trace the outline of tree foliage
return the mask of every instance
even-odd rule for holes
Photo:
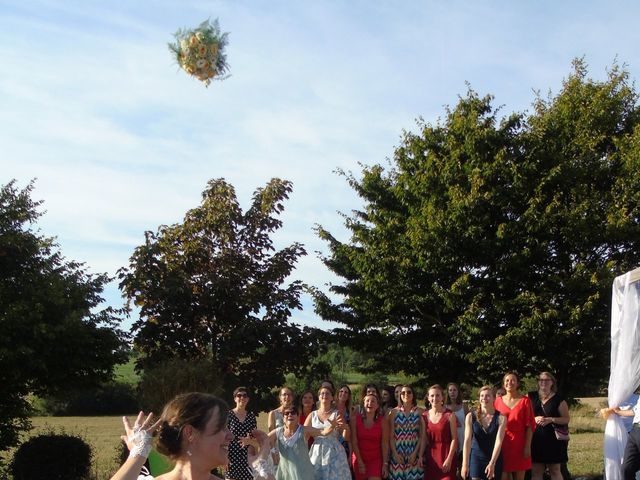
[[[291,182],[275,179],[255,192],[250,206],[244,213],[236,198],[234,188],[222,179],[209,181],[199,206],[187,212],[182,223],[159,227],[157,233],[145,232],[145,243],[135,249],[128,268],[120,271],[121,287],[126,297],[140,309],[140,317],[133,325],[136,347],[141,351],[138,366],[154,365],[168,358],[210,358],[221,379],[226,391],[240,384],[255,388],[262,394],[271,396],[271,389],[284,383],[284,372],[294,372],[303,367],[306,358],[314,352],[314,332],[288,322],[293,310],[301,307],[299,298],[304,285],[298,280],[286,283],[299,257],[305,254],[303,246],[296,242],[276,252],[271,235],[283,224],[277,217],[283,210],[283,201],[287,199],[292,187]]]
[[[97,311],[103,300],[101,296],[104,286],[109,280],[107,275],[90,275],[80,263],[66,260],[61,254],[54,240],[43,236],[32,228],[40,215],[38,208],[41,203],[31,200],[32,182],[23,190],[18,189],[14,180],[0,187],[0,451],[17,444],[20,432],[29,428],[29,406],[25,398],[28,393],[43,395],[52,394],[69,389],[92,386],[111,379],[114,365],[125,361],[125,336],[116,327],[118,320],[115,311],[110,308]]]
[[[481,97],[470,89],[436,126],[420,121],[420,134],[405,133],[389,168],[379,165],[363,168],[361,179],[347,174],[347,180],[364,201],[364,208],[345,219],[351,241],[341,242],[320,226],[317,231],[331,249],[324,263],[345,281],[329,287],[340,301],[336,302],[316,289],[316,309],[323,318],[345,324],[338,332],[378,358],[372,369],[400,369],[432,380],[497,381],[507,368],[529,375],[548,368],[556,373],[567,394],[592,393],[608,373],[610,295],[612,278],[640,264],[640,126],[637,96],[625,70],[613,65],[605,81],[589,80],[584,62],[576,59],[573,70],[556,96],[536,97],[532,113],[500,116],[491,96]]]

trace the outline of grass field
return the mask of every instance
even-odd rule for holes
[[[121,417],[108,416],[110,417],[36,417],[32,419],[34,428],[31,434],[35,435],[41,432],[52,429],[81,435],[92,445],[94,453],[93,468],[96,480],[107,480],[117,468],[117,459],[119,438],[123,431]],[[594,398],[592,399],[582,399],[581,404],[571,409],[572,418],[570,427],[571,437],[569,444],[569,469],[573,477],[589,477],[601,475],[603,470],[603,461],[602,450],[604,426],[604,421],[595,416],[596,409],[600,407],[604,399]],[[260,414],[258,421],[258,428],[266,429],[266,414]]]

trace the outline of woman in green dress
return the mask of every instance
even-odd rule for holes
[[[292,406],[284,409],[282,413],[284,425],[268,433],[271,445],[276,447],[280,457],[275,480],[310,480],[314,478],[314,469],[311,463],[307,443],[308,436],[324,436],[330,434],[339,425],[337,421],[322,429],[307,426],[299,425],[297,409]],[[245,445],[251,445],[259,449],[259,442],[254,438],[246,437],[240,440]],[[253,437],[260,437],[265,432],[255,431]]]

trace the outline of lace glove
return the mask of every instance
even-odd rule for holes
[[[153,437],[149,431],[140,427],[134,427],[134,428],[128,438],[128,443],[133,446],[130,450],[129,457],[134,457],[138,456],[144,458],[148,457],[152,447],[152,441]]]

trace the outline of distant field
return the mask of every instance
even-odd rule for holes
[[[120,435],[123,434],[121,417],[115,416],[106,417],[33,417],[34,428],[32,435],[52,428],[58,431],[62,429],[67,432],[80,434],[91,444],[94,450],[94,471],[96,475],[96,480],[108,480],[117,467],[117,449]],[[581,399],[581,404],[571,409],[572,420],[570,425],[571,439],[569,443],[569,469],[574,477],[588,477],[601,475],[603,470],[603,459],[602,450],[604,426],[604,421],[596,417],[595,412],[606,399],[602,398]],[[258,428],[266,429],[267,414],[261,414],[258,419]]]
[[[135,359],[130,359],[126,364],[116,365],[114,379],[117,381],[129,384],[134,386],[138,384],[139,380],[139,375],[134,371],[135,363]]]

